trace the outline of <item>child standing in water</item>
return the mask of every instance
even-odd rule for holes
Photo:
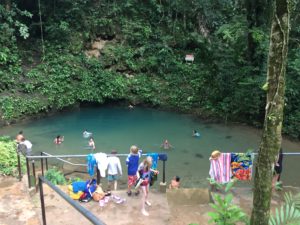
[[[139,165],[138,169],[138,173],[141,179],[143,180],[141,184],[140,185],[143,193],[142,202],[142,209],[141,211],[143,215],[148,216],[149,216],[149,214],[146,210],[144,205],[151,206],[151,203],[148,201],[149,187],[151,176],[151,172],[158,174],[158,171],[151,169],[152,163],[152,157],[148,156],[147,158],[143,160],[143,162]]]
[[[180,177],[179,176],[175,176],[171,181],[171,182],[169,186],[170,189],[178,189],[180,186]]]
[[[173,147],[169,142],[167,139],[162,143],[161,147],[166,150],[170,150],[169,149],[173,148]]]
[[[22,129],[17,135],[15,141],[16,139],[17,144],[19,144],[22,140],[24,137]]]
[[[128,189],[127,193],[130,197],[132,193],[131,189],[135,184],[137,180],[137,172],[139,164],[139,160],[141,156],[142,152],[142,150],[139,150],[137,146],[134,145],[130,147],[130,154],[127,156],[126,163],[128,171]],[[137,191],[136,190],[135,195],[139,195],[139,191]]]
[[[64,136],[59,135],[54,139],[54,143],[57,144],[61,144],[64,140]]]
[[[92,136],[89,140],[88,146],[89,144],[89,146],[92,150],[93,152],[95,149],[95,143],[93,138]]]

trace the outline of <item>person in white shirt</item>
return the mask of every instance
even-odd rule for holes
[[[122,176],[122,169],[120,161],[120,159],[116,156],[117,152],[116,150],[112,150],[111,155],[112,153],[112,155],[108,157],[108,178],[108,190],[111,190],[112,184],[113,182],[114,184],[114,190],[117,190],[117,185],[118,175]]]
[[[24,137],[21,139],[20,146],[21,144],[26,146],[26,155],[31,155],[32,149],[32,144],[28,139],[27,141]]]

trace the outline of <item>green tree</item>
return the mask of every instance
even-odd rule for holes
[[[281,136],[283,117],[285,86],[285,79],[288,44],[290,24],[289,0],[276,0],[274,3],[274,12],[272,20],[271,35],[268,63],[267,82],[267,97],[266,108],[263,131],[258,157],[256,165],[256,170],[254,180],[254,185],[253,208],[251,219],[251,225],[268,225],[270,214],[270,206],[272,190],[272,184],[273,168],[275,160],[281,146],[282,136]]]

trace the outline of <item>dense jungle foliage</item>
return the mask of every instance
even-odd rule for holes
[[[17,157],[13,157],[16,153],[16,142],[11,140],[10,137],[6,136],[0,136],[0,175],[8,175],[15,176],[15,177],[19,175],[18,170],[18,161]],[[26,169],[25,157],[21,154],[20,153],[21,170],[24,172]]]
[[[254,0],[241,1],[237,0],[150,0],[146,1],[130,0],[46,0],[31,1],[7,0],[0,3],[0,101],[2,122],[10,122],[28,115],[56,110],[82,102],[101,103],[112,100],[124,100],[137,104],[144,104],[195,113],[203,117],[216,118],[226,121],[237,121],[259,126],[263,123],[266,92],[263,87],[266,82],[266,67],[269,43],[270,21],[270,8],[271,0],[258,1]],[[285,116],[284,121],[284,133],[295,138],[300,138],[300,53],[299,48],[300,38],[300,1],[293,1],[292,8],[290,40],[288,60]],[[96,51],[100,57],[87,57],[86,51],[91,50],[94,41],[106,41],[104,48]],[[186,54],[193,54],[196,58],[192,64],[184,61]]]

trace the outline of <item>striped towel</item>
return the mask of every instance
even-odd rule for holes
[[[231,153],[221,153],[221,154],[218,159],[211,159],[210,162],[210,171],[209,173],[210,177],[214,179],[217,183],[221,183],[222,184],[230,182],[231,176],[232,176],[231,167]]]

